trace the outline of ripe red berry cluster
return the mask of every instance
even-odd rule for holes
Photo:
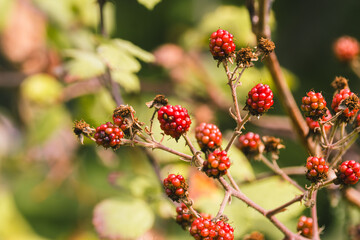
[[[302,99],[302,102],[301,109],[306,117],[309,117],[315,120],[322,117],[326,112],[326,102],[324,98],[321,93],[317,93],[313,91],[309,91]]]
[[[260,83],[259,83],[249,91],[248,96],[248,98],[246,102],[246,107],[252,115],[257,115],[255,116],[261,115],[270,109],[274,102],[273,99],[273,93],[268,85]]]
[[[115,125],[110,122],[106,122],[108,123],[103,124],[96,128],[96,133],[95,131],[94,137],[96,141],[97,144],[107,148],[111,147],[115,149],[116,148],[120,146],[121,140],[124,136],[123,132],[119,127]]]
[[[324,158],[320,157],[313,157],[311,156],[307,158],[307,162],[306,165],[307,171],[306,175],[307,179],[313,182],[316,182],[327,177],[327,172],[328,174],[329,167],[326,162]]]
[[[208,123],[201,123],[200,125],[196,127],[195,132],[195,136],[198,143],[202,151],[210,150],[212,151],[216,149],[217,148],[221,147],[222,138],[222,134],[216,125]]]
[[[313,129],[318,128],[320,127],[318,121],[314,120],[309,117],[306,117],[306,122],[308,126],[310,129],[311,130],[315,130]],[[326,121],[330,119],[331,119],[332,116],[329,110],[327,109],[326,113],[321,119],[322,121]],[[325,124],[324,129],[325,127],[325,131],[329,131],[331,127],[331,124]]]
[[[259,153],[259,148],[262,144],[261,138],[260,138],[259,134],[253,133],[254,132],[249,132],[243,135],[242,135],[238,138],[239,142],[239,147],[242,152],[246,155],[255,155]]]
[[[209,154],[208,153],[207,159],[203,164],[202,171],[206,173],[206,175],[210,177],[217,178],[227,173],[227,168],[228,170],[231,164],[228,156],[226,151],[221,151],[218,149],[213,152]]]
[[[360,175],[360,164],[357,162],[353,160],[348,160],[346,161],[345,161],[341,164],[339,166],[336,174],[337,176],[338,183],[341,184],[351,185],[355,184],[359,181]]]
[[[228,32],[228,31],[220,29],[218,29],[218,30],[212,33],[210,37],[210,44],[209,42],[210,51],[213,55],[214,59],[219,60],[226,58],[230,56],[230,54],[234,52],[236,47],[233,41],[233,35]]]
[[[128,129],[128,127],[125,123],[122,117],[118,115],[113,114],[115,115],[113,115],[113,120],[114,124],[121,128],[123,132],[124,131]]]
[[[180,199],[186,197],[188,186],[185,181],[184,177],[181,175],[169,174],[168,177],[163,180],[163,182],[164,188],[166,193],[169,198],[176,202],[179,202]]]
[[[190,124],[191,124],[191,120],[188,114],[188,111],[184,108],[179,105],[174,106],[170,105],[168,105],[160,108],[158,112],[158,121],[159,119],[161,129],[163,130],[166,135],[170,135],[172,137],[176,139],[179,139],[182,134],[189,130]]]
[[[344,36],[340,38],[334,43],[334,52],[337,58],[341,61],[350,61],[354,59],[359,53],[359,45],[358,41],[354,38],[349,36]]]
[[[310,238],[312,237],[313,219],[309,217],[309,218],[305,216],[301,216],[298,221],[297,227],[297,231],[300,231],[302,236],[304,236],[308,238]]]
[[[209,219],[205,219],[201,217],[194,220],[190,228],[190,234],[197,240],[233,240],[234,238],[234,229],[228,224],[222,221],[217,221],[219,222],[214,223]]]
[[[177,207],[176,210],[177,213],[176,220],[177,223],[182,226],[183,229],[185,229],[189,227],[196,218],[194,215],[192,215],[190,211],[184,203],[181,203],[181,206]]]
[[[332,109],[336,112],[338,112],[340,111],[339,107],[341,102],[346,99],[347,99],[355,94],[349,90],[351,89],[345,88],[347,89],[342,89],[340,92],[335,95],[332,101],[332,106],[331,104]],[[353,117],[357,113],[358,109],[355,109],[351,110],[348,108],[346,108],[343,113],[342,115],[345,117],[349,118]]]

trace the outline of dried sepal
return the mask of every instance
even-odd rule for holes
[[[258,53],[263,55],[262,59],[267,56],[274,51],[275,47],[275,46],[274,42],[269,39],[261,37],[258,42],[257,49]]]
[[[115,119],[119,116],[122,120],[122,124],[125,125],[121,127],[125,134],[131,137],[133,137],[138,131],[142,131],[142,127],[144,124],[137,119],[139,118],[134,117],[135,111],[132,106],[124,105],[120,105],[114,110],[113,115],[113,119]]]
[[[254,54],[251,48],[247,47],[248,48],[243,48],[239,50],[236,54],[236,62],[239,67],[244,68],[252,67],[253,65],[252,61],[257,61],[258,59],[256,55],[257,54]]]
[[[273,154],[272,155],[273,159],[278,159],[279,151],[280,149],[284,149],[285,147],[286,146],[282,144],[282,140],[278,138],[271,136],[263,136],[262,139],[264,143],[265,148],[264,149],[265,152]]]
[[[255,231],[255,232],[250,233],[252,234],[245,235],[243,240],[263,240],[265,239],[263,234],[262,234],[259,232]]]
[[[84,138],[84,136],[90,138],[95,133],[95,129],[90,127],[89,123],[88,125],[84,120],[76,120],[75,122],[74,120],[74,124],[73,131],[75,135],[76,135],[81,144],[83,144]]]
[[[331,85],[335,90],[335,94],[339,92],[340,90],[345,89],[349,89],[348,81],[349,80],[343,77],[339,76],[338,78],[337,76],[331,84]]]
[[[151,101],[146,103],[147,107],[150,108],[154,107],[157,111],[158,110],[162,107],[167,105],[168,103],[168,99],[163,95],[156,95],[156,97]]]

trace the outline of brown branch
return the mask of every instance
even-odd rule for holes
[[[313,221],[313,240],[320,240],[319,233],[318,223],[317,210],[317,190],[314,190],[312,194],[312,200],[314,204],[311,209],[311,213]]]
[[[274,209],[267,212],[266,215],[268,217],[269,217],[278,213],[282,212],[287,209],[285,208],[295,203],[300,201],[304,198],[304,194],[300,195],[295,197],[295,198],[288,202]]]

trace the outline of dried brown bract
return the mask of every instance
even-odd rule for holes
[[[156,97],[151,101],[146,103],[146,105],[150,108],[155,107],[156,110],[159,110],[162,106],[166,106],[168,103],[168,99],[163,95],[156,95]]]
[[[276,138],[272,136],[263,136],[262,139],[264,143],[265,147],[265,152],[271,153],[273,158],[278,160],[279,150],[284,148],[286,147],[282,144],[282,140],[278,138]]]
[[[83,144],[84,136],[86,137],[90,137],[95,133],[95,129],[91,128],[89,124],[88,124],[83,120],[76,120],[74,123],[73,131],[78,138],[78,139],[82,145]]]
[[[265,240],[264,235],[259,232],[255,231],[256,232],[252,232],[252,233],[245,236],[243,240]]]
[[[251,48],[247,47],[248,48],[243,48],[239,50],[236,54],[236,62],[239,67],[244,67],[242,68],[248,67],[252,67],[253,65],[252,61],[256,61],[257,60],[257,56],[253,53]]]
[[[263,54],[264,54],[263,58],[267,56],[272,52],[274,51],[275,47],[275,46],[274,42],[269,39],[263,38],[262,36],[259,41],[257,47],[258,51]]]
[[[348,84],[348,80],[346,78],[339,76],[340,77],[336,77],[334,81],[331,84],[332,87],[336,90],[335,93],[335,94],[339,92],[339,91],[343,89],[347,89],[349,88]]]

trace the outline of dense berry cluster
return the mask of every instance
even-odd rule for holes
[[[123,118],[120,116],[113,115],[113,121],[115,125],[116,125],[124,131],[128,129],[128,127],[125,123]]]
[[[177,139],[184,133],[188,131],[191,123],[191,120],[188,114],[188,111],[184,108],[179,105],[174,106],[170,105],[168,105],[160,108],[158,112],[158,121],[159,119],[161,129],[163,130],[166,135],[169,135],[174,138]]]
[[[306,122],[310,130],[314,131],[315,129],[320,127],[318,121],[314,120],[309,117],[307,117],[306,120]],[[329,110],[327,108],[326,114],[320,119],[323,121],[328,121],[332,116]],[[330,130],[331,126],[331,124],[327,123],[329,124],[325,124],[324,128],[326,132]]]
[[[340,61],[350,61],[354,59],[359,53],[359,45],[358,41],[354,38],[349,36],[343,36],[336,41],[333,48],[336,56]]]
[[[218,30],[212,33],[210,37],[210,44],[209,42],[210,51],[213,55],[214,59],[219,60],[229,57],[235,50],[236,47],[233,41],[233,35],[228,32],[228,31],[220,29],[218,29]]]
[[[360,164],[357,162],[353,160],[348,160],[339,165],[336,175],[337,175],[337,183],[342,184],[351,185],[355,184],[359,181],[360,175]]]
[[[205,219],[201,217],[194,220],[190,228],[190,234],[197,240],[233,240],[234,238],[234,229],[228,224],[222,221],[219,221],[215,223],[208,219]]]
[[[331,104],[332,109],[336,112],[338,112],[342,109],[339,108],[340,104],[344,101],[351,100],[352,98],[357,99],[354,104],[355,106],[351,108],[347,107],[344,111],[342,115],[343,117],[348,118],[352,118],[358,111],[359,110],[357,104],[358,106],[358,99],[355,94],[348,89],[346,88],[347,89],[342,89],[340,92],[335,95],[332,101],[332,106]]]
[[[106,122],[108,123],[103,124],[96,128],[96,133],[95,131],[94,137],[96,141],[97,144],[102,146],[106,148],[112,147],[114,149],[118,148],[120,146],[121,140],[124,136],[123,132],[119,127],[115,125],[110,122]]]
[[[221,151],[217,149],[213,152],[209,154],[208,153],[207,159],[208,160],[204,161],[202,171],[206,173],[209,177],[217,178],[227,173],[227,168],[228,170],[231,164],[228,156],[226,151]]]
[[[313,219],[309,217],[309,218],[305,216],[301,216],[298,221],[297,227],[297,231],[298,231],[304,236],[310,238],[312,237]]]
[[[222,134],[216,125],[208,123],[201,123],[200,125],[196,127],[195,132],[195,136],[198,143],[202,151],[210,150],[214,150],[217,148],[221,147],[222,138]]]
[[[253,115],[257,115],[255,116],[261,115],[270,109],[274,102],[273,99],[273,93],[268,85],[260,83],[250,90],[248,94],[248,98],[246,102],[246,109]]]
[[[247,134],[242,135],[238,138],[239,142],[239,147],[242,152],[246,155],[249,156],[253,156],[259,154],[260,150],[260,146],[264,145],[263,144],[259,135],[260,134],[258,134],[251,132],[245,133]]]
[[[196,218],[194,215],[192,215],[190,211],[184,203],[181,203],[181,206],[177,207],[176,210],[177,213],[176,220],[177,223],[182,226],[183,230],[184,229],[188,228],[191,224]]]
[[[309,117],[315,120],[320,118],[326,114],[326,110],[327,110],[326,106],[326,102],[324,98],[321,93],[317,93],[313,91],[309,91],[302,99],[302,102],[301,109],[306,117]]]
[[[307,179],[313,182],[317,182],[318,181],[326,178],[328,173],[329,167],[326,162],[324,158],[320,157],[313,157],[311,156],[307,158],[307,162],[306,165],[307,171],[306,175]]]
[[[179,202],[179,200],[186,197],[187,196],[187,192],[188,186],[185,181],[184,177],[181,175],[169,174],[168,177],[163,180],[163,182],[164,188],[166,193],[169,198],[176,202]]]

